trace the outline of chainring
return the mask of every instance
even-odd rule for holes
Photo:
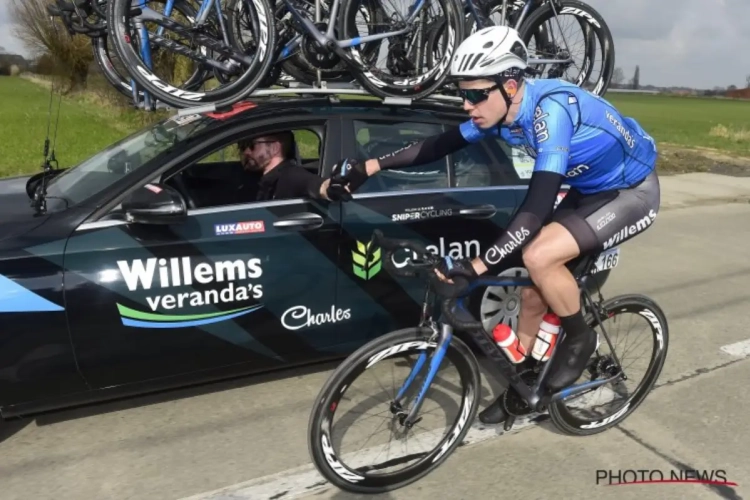
[[[326,47],[321,47],[312,35],[305,33],[300,44],[300,54],[305,64],[314,70],[318,69],[323,71],[340,70],[344,68],[344,63],[337,54]],[[323,22],[319,23],[314,24],[321,32],[325,33],[327,29],[327,24]]]
[[[531,409],[523,399],[514,389],[509,387],[505,392],[503,396],[503,406],[508,415],[516,417],[527,415],[531,413]],[[537,382],[538,374],[532,367],[519,373],[521,380],[526,384],[531,387]]]

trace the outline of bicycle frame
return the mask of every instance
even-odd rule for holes
[[[411,30],[409,26],[401,30],[397,30],[379,34],[369,35],[341,40],[336,39],[334,35],[335,24],[341,0],[334,0],[325,33],[321,32],[312,21],[303,15],[292,5],[291,0],[282,0],[292,15],[317,42],[322,45],[333,51],[344,60],[351,64],[355,63],[352,59],[343,49],[371,41],[379,40],[390,37],[405,34]],[[428,0],[417,0],[417,5],[409,17],[405,22],[410,25]]]
[[[501,376],[508,380],[510,388],[514,389],[527,403],[532,411],[540,411],[550,403],[594,389],[611,382],[622,376],[622,371],[606,379],[574,385],[551,394],[542,388],[551,362],[557,351],[558,342],[553,349],[550,359],[545,363],[543,369],[534,386],[530,387],[520,378],[513,365],[487,332],[483,329],[466,330],[467,333],[488,358],[494,361],[493,365]],[[435,376],[453,337],[453,327],[445,322],[441,321],[436,348],[430,357],[429,370],[412,408],[403,422],[405,426],[410,427],[417,421],[416,416],[422,404],[425,395]],[[488,277],[474,281],[464,296],[456,301],[457,308],[466,310],[465,302],[472,291],[479,287],[496,286],[533,286],[533,282],[527,278],[514,278]],[[400,401],[420,371],[427,361],[427,353],[423,350],[411,372],[397,394],[393,404],[400,405]],[[589,292],[582,284],[582,279],[578,279],[581,298],[588,302],[598,324],[602,322]],[[426,294],[423,309],[423,323],[427,320],[426,307],[428,294]],[[605,338],[614,357],[614,350],[605,333]],[[615,357],[615,362],[620,366],[619,360]],[[566,332],[561,331],[561,337]]]
[[[197,61],[216,68],[223,72],[230,73],[235,70],[236,66],[229,63],[224,63],[208,57],[181,44],[162,37],[163,29],[167,28],[176,33],[182,34],[200,44],[234,61],[251,65],[253,60],[241,52],[231,47],[228,40],[224,23],[223,16],[217,15],[225,43],[219,42],[209,36],[194,31],[195,27],[206,21],[210,12],[211,6],[215,6],[218,12],[222,12],[220,0],[203,0],[198,16],[192,26],[186,26],[171,20],[169,16],[174,5],[174,0],[168,0],[164,15],[146,6],[146,0],[133,0],[133,3],[139,11],[134,21],[141,34],[142,52],[145,62],[150,61],[150,45],[145,40],[149,42],[187,56]],[[160,26],[156,34],[149,33],[142,24],[143,21],[150,21]]]

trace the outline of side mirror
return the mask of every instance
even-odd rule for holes
[[[122,202],[122,206],[127,222],[142,224],[174,224],[183,222],[187,216],[187,207],[184,199],[178,191],[168,185],[150,183],[138,189]]]

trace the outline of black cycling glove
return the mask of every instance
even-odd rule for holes
[[[471,281],[477,278],[478,276],[471,263],[472,259],[468,258],[460,259],[453,259],[449,257],[444,257],[440,264],[436,268],[443,276],[452,281],[452,283],[442,280],[436,273],[430,276],[433,288],[438,295],[449,298],[454,298],[465,294],[469,287]]]
[[[334,165],[332,169],[330,185],[344,186],[348,187],[350,194],[354,192],[366,182],[369,177],[366,171],[365,164],[351,158],[345,158]]]
[[[350,192],[346,189],[344,181],[338,180],[334,180],[332,177],[326,190],[326,195],[330,201],[351,201],[352,197]]]

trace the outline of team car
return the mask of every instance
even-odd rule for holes
[[[375,337],[418,322],[425,283],[391,276],[382,268],[381,253],[368,245],[375,228],[390,236],[420,238],[441,256],[474,257],[495,239],[524,199],[533,166],[532,152],[512,148],[492,137],[434,163],[409,169],[384,171],[366,182],[349,203],[297,198],[259,202],[237,197],[242,171],[237,142],[261,133],[294,131],[298,164],[326,178],[333,163],[344,157],[372,158],[466,121],[460,101],[435,97],[414,102],[390,101],[320,89],[317,93],[285,90],[251,99],[219,112],[183,112],[129,136],[75,166],[23,178],[0,180],[0,251],[0,413],[8,417],[225,378],[341,358]],[[479,292],[471,307],[489,330],[500,321],[516,327],[520,301],[519,289],[495,288]],[[609,270],[597,274],[590,287],[602,287]],[[499,274],[524,274],[517,266],[499,270]],[[154,194],[153,202],[144,201],[143,188]]]

